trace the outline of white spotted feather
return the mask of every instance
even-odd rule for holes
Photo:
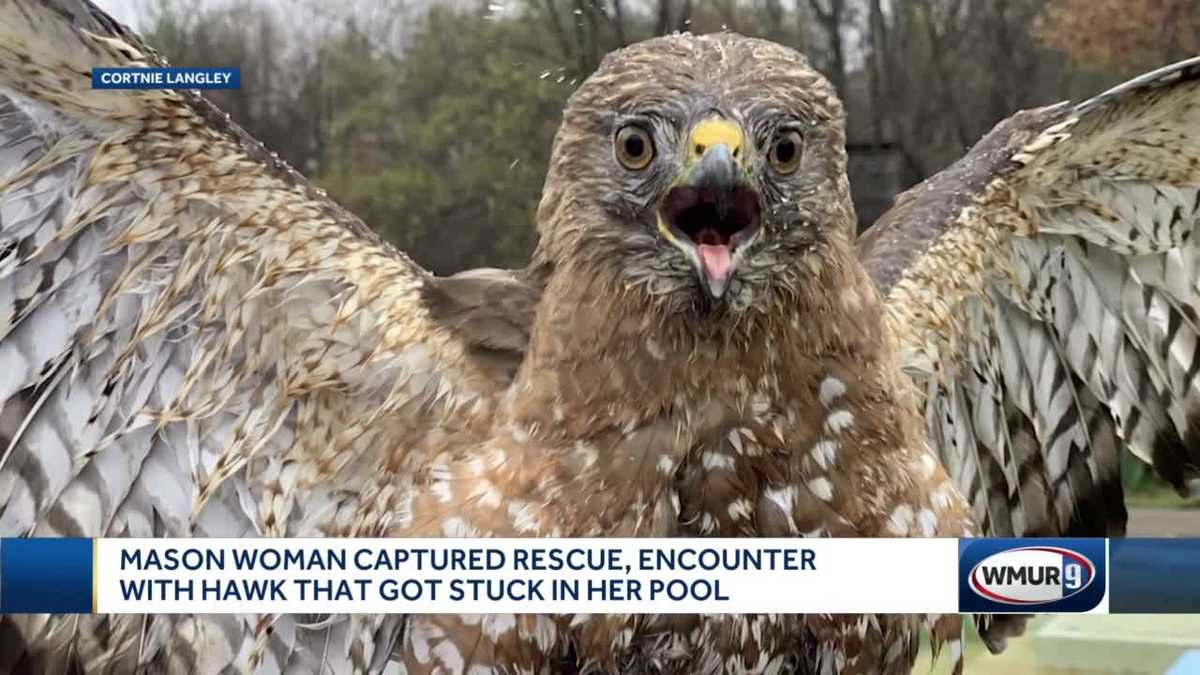
[[[137,38],[83,1],[0,2],[0,439],[0,536],[265,536],[378,535],[403,516],[413,459],[397,455],[449,418],[460,428],[489,415],[496,383],[472,362],[458,336],[430,318],[419,296],[427,275],[237,130],[215,109],[194,95],[171,91],[93,92],[90,68],[162,64]],[[10,617],[0,631],[0,671],[34,667],[57,671],[87,663],[109,670],[308,672],[381,670],[402,627],[400,617],[339,617],[310,626],[292,616]]]
[[[887,296],[888,322],[900,341],[905,367],[925,393],[926,418],[931,442],[959,489],[967,496],[980,531],[991,536],[1114,536],[1124,533],[1126,514],[1120,480],[1120,448],[1128,448],[1186,495],[1200,483],[1200,277],[1196,236],[1200,206],[1200,58],[1151,73],[1074,107],[1063,105],[1022,113],[1001,124],[959,163],[898,199],[898,204],[862,241],[860,255]],[[1013,624],[998,618],[980,624],[990,647],[999,649]]]

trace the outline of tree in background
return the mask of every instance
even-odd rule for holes
[[[1047,44],[1066,53],[1076,62],[1089,67],[1114,68],[1123,73],[1164,64],[1195,55],[1200,48],[1200,0],[1050,0],[1038,20],[1035,33]]]
[[[402,59],[368,53],[366,45],[334,43],[336,72],[352,74],[333,86],[335,99],[344,107],[330,129],[327,160],[315,178],[336,197],[415,258],[439,273],[477,266],[520,266],[527,260],[534,241],[533,219],[549,158],[550,141],[572,86],[558,72],[534,65],[526,52],[537,26],[528,22],[496,21],[476,13],[434,7],[419,24]]]
[[[745,0],[460,0],[450,3],[427,0],[352,0],[342,7],[314,0],[283,4],[267,0],[173,0],[157,4],[146,24],[149,40],[178,65],[235,65],[243,68],[243,89],[212,94],[232,117],[426,267],[442,273],[479,265],[520,266],[534,243],[533,219],[551,144],[567,96],[610,50],[656,35],[687,30],[699,33],[729,29],[799,48],[835,83],[847,104],[852,160],[861,150],[891,159],[879,169],[893,180],[854,180],[856,199],[872,195],[877,208],[896,190],[946,167],[997,122],[1016,110],[1089,94],[1137,70],[1190,54],[1200,33],[1200,0]]]
[[[235,90],[215,90],[208,93],[215,103],[270,148],[280,153],[295,166],[308,170],[315,166],[314,157],[319,151],[322,140],[320,121],[323,116],[313,74],[316,67],[317,53],[297,47],[293,29],[270,4],[249,0],[239,0],[220,6],[204,6],[197,2],[169,0],[152,6],[148,42],[159,50],[175,65],[235,65],[241,67],[243,81],[252,84]]]

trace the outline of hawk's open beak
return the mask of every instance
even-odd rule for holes
[[[751,187],[741,163],[744,157],[743,134],[739,126],[727,120],[713,117],[693,127],[688,144],[689,158],[680,178],[667,193],[659,209],[658,227],[664,237],[683,252],[694,266],[703,286],[712,299],[721,299],[735,271],[743,250],[757,235],[760,211],[758,196]]]

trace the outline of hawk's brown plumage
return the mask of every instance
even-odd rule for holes
[[[1175,68],[1080,106],[1018,116],[954,169],[907,196],[857,250],[845,173],[843,111],[830,85],[789,48],[737,36],[666,36],[613,53],[571,99],[555,144],[538,221],[540,243],[528,271],[482,270],[437,280],[397,253],[194,94],[91,91],[90,67],[161,63],[136,37],[82,0],[0,0],[0,372],[0,492],[0,534],[108,536],[679,536],[969,536],[978,522],[989,534],[1115,532],[1123,513],[1114,477],[1117,443],[1128,443],[1183,488],[1193,483],[1196,269],[1191,259],[1200,148],[1195,141],[1197,91],[1191,68]],[[0,669],[156,670],[165,672],[376,670],[395,657],[414,673],[545,672],[570,667],[667,673],[908,672],[916,650],[914,616],[497,617],[6,617],[0,620]],[[961,661],[958,617],[926,617],[935,639]],[[984,622],[985,636],[997,647],[1012,624]]]
[[[505,413],[515,435],[498,457],[535,445],[544,462],[583,442],[597,466],[573,462],[577,480],[596,489],[595,507],[561,499],[575,515],[557,534],[780,536],[957,536],[969,534],[965,506],[923,439],[915,391],[900,372],[895,343],[877,328],[883,305],[855,252],[845,166],[842,109],[831,87],[796,52],[767,42],[730,35],[661,37],[617,52],[571,97],[554,149],[539,218],[541,240],[534,261],[547,279],[528,350]],[[582,619],[571,627],[579,659],[607,666],[674,672],[775,672],[782,668],[834,668],[846,672],[908,671],[915,653],[915,623],[904,617],[812,617]],[[737,271],[719,302],[707,295],[687,258],[662,241],[662,206],[687,172],[694,130],[710,119],[729,120],[749,137],[738,149],[744,180],[762,200],[757,235],[742,246]],[[718,433],[698,434],[639,465],[623,465],[622,435],[652,425],[680,428],[714,402],[729,422]],[[425,636],[438,635],[434,644],[475,644],[480,624],[441,617],[421,620],[408,671],[421,667],[418,655],[432,651]],[[650,166],[629,170],[612,160],[613,134],[630,123],[645,127],[658,155]],[[766,155],[782,129],[800,129],[803,155],[795,172],[774,172]],[[957,638],[957,617],[936,624],[938,639]],[[465,487],[446,502],[456,509],[475,487]],[[450,486],[472,485],[467,476],[453,474]],[[496,534],[499,522],[468,531]],[[512,481],[516,474],[491,478],[493,484]],[[599,454],[591,440],[606,440]]]
[[[1120,451],[1126,447],[1184,494],[1200,492],[1199,412],[1200,272],[1196,264],[1195,232],[1200,203],[1200,59],[1191,59],[1142,76],[1074,107],[1066,104],[1020,113],[997,127],[959,163],[903,196],[861,242],[861,257],[886,294],[887,326],[900,340],[905,369],[923,391],[930,441],[971,503],[973,520],[984,534],[995,536],[1123,536],[1126,516],[1120,479]],[[1011,624],[983,622],[983,635],[998,648]]]
[[[589,501],[541,499],[541,515],[563,508],[561,516],[514,533],[502,516],[466,523],[468,534],[757,535],[835,534],[869,536],[964,535],[965,509],[921,437],[916,399],[901,374],[893,345],[876,331],[881,302],[864,270],[855,263],[840,106],[829,84],[792,51],[767,42],[724,35],[657,39],[617,52],[572,97],[556,140],[539,217],[540,241],[534,265],[546,279],[527,354],[504,412],[509,435],[497,459],[533,452],[551,467],[564,455],[574,480],[597,491]],[[848,668],[862,652],[864,673],[887,661],[907,669],[916,635],[904,621],[813,618],[806,622],[767,617],[701,620],[579,620],[569,629],[584,662],[678,672],[768,672],[803,657],[809,639],[820,660],[833,664],[844,645]],[[706,296],[690,263],[664,242],[657,228],[661,201],[686,168],[689,130],[716,116],[756,135],[739,150],[747,181],[762,198],[760,235],[748,245],[721,303]],[[725,411],[720,433],[687,437],[663,454],[622,461],[638,430],[660,426],[672,433],[713,405]],[[475,644],[482,624],[440,617],[417,620],[409,673],[437,646]],[[658,162],[644,169],[626,170],[611,158],[615,130],[633,122],[650,130]],[[774,135],[783,127],[803,129],[803,158],[794,174],[773,174],[765,156]],[[447,469],[448,506],[456,512],[477,491],[480,474]],[[490,486],[511,484],[523,469],[510,461],[485,480]],[[694,467],[703,473],[698,485],[686,484]]]

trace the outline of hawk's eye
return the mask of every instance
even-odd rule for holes
[[[648,132],[636,125],[628,125],[621,128],[617,133],[615,141],[615,153],[620,163],[628,169],[639,170],[647,167],[654,156],[654,145]]]
[[[775,138],[769,152],[768,158],[772,167],[780,174],[790,174],[798,168],[801,157],[801,136],[797,130],[784,130]]]

